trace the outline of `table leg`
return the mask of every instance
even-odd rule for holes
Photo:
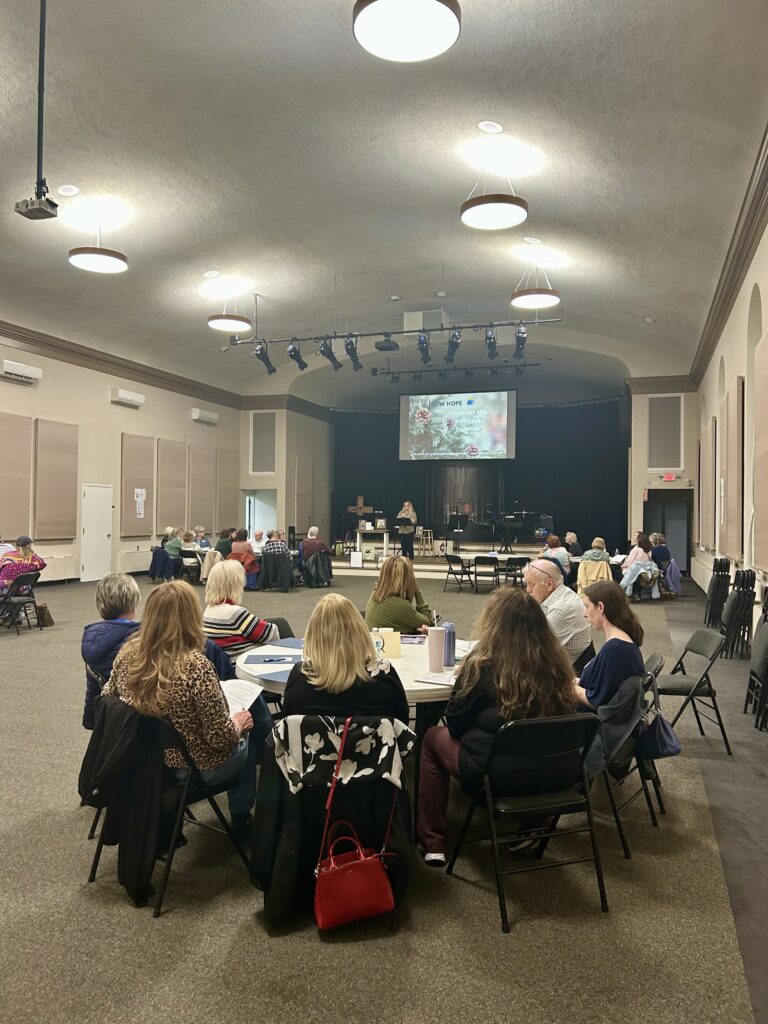
[[[414,767],[413,806],[414,836],[417,821],[420,779],[420,761],[422,742],[427,729],[438,724],[445,711],[447,700],[431,702],[420,702],[415,705],[415,729],[416,739],[414,747],[415,762]]]

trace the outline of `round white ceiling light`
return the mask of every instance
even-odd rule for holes
[[[476,196],[465,201],[460,207],[460,219],[465,225],[479,230],[500,230],[516,227],[528,217],[528,204],[523,198],[505,193],[495,193]]]
[[[218,277],[220,273],[218,270],[211,270],[204,272],[203,277],[207,279],[212,279]]]
[[[481,120],[477,126],[482,133],[491,134],[501,134],[504,130],[503,126],[498,122],[491,120]]]
[[[532,236],[525,236],[523,241],[530,245],[538,245],[542,244],[542,239]]]
[[[236,314],[231,314],[226,313],[215,314],[208,317],[208,326],[216,330],[232,333],[242,334],[250,331],[252,327],[252,323],[249,318]]]
[[[57,194],[63,197],[73,197],[78,195],[80,190],[75,184],[62,184],[57,189]]]
[[[91,272],[105,274],[115,274],[127,271],[128,267],[128,260],[124,253],[99,246],[84,246],[70,249],[68,255],[69,263],[79,269]]]
[[[555,289],[540,287],[521,289],[512,294],[511,305],[517,309],[528,310],[534,310],[552,308],[560,304],[560,294]]]
[[[356,0],[353,11],[353,34],[361,47],[376,57],[395,62],[416,62],[434,58],[450,49],[458,39],[461,29],[461,9],[457,0]]]

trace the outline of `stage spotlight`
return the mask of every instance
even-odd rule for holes
[[[414,382],[421,382],[422,380],[422,373],[418,371],[413,373],[412,377]]]
[[[487,326],[485,333],[485,342],[488,358],[492,360],[496,359],[498,355],[497,348],[497,337],[495,329],[493,326]]]
[[[393,373],[391,376],[390,380],[391,384],[395,384],[399,383],[400,379],[400,377],[399,373]]]
[[[357,371],[364,369],[358,357],[357,348],[357,337],[351,334],[346,336],[344,344],[345,351],[351,362],[353,370]]]
[[[287,353],[290,359],[294,361],[298,367],[300,371],[306,370],[308,365],[302,358],[299,345],[294,341],[292,341],[287,348]]]
[[[446,379],[447,375],[445,370],[439,370],[438,373],[438,379],[442,380]]]
[[[472,378],[473,376],[473,372],[472,370],[467,368],[466,370],[465,368],[465,378]]]
[[[259,360],[263,364],[267,371],[268,375],[272,375],[276,373],[276,369],[271,362],[268,353],[268,349],[266,343],[261,340],[254,345],[251,355]]]
[[[514,359],[519,360],[524,360],[524,352],[527,339],[527,326],[524,324],[520,324],[517,329],[515,335],[515,346]]]
[[[450,333],[448,343],[448,347],[447,352],[444,358],[445,363],[451,364],[454,362],[455,356],[461,344],[461,328],[453,328]]]
[[[489,377],[496,378],[500,377],[500,372],[498,367],[495,367],[488,370]]]
[[[418,335],[418,347],[421,360],[424,365],[428,365],[431,361],[430,347],[430,336],[428,332],[421,331]]]
[[[341,369],[342,365],[338,360],[333,351],[332,342],[330,337],[325,337],[320,345],[319,353],[330,362],[334,370],[337,371]]]

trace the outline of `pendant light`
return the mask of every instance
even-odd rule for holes
[[[449,50],[459,37],[461,26],[461,9],[457,0],[356,0],[353,11],[353,33],[358,43],[371,54],[382,59],[397,62],[416,62],[431,59]]]
[[[235,305],[235,312],[228,313],[227,310],[228,299],[225,299],[222,313],[214,314],[208,317],[208,324],[212,329],[233,334],[243,334],[252,330],[252,321],[247,317],[238,313],[236,302]]]
[[[125,272],[128,268],[128,260],[126,255],[118,250],[102,247],[102,241],[101,226],[99,225],[97,233],[97,241],[95,246],[85,246],[75,247],[69,250],[68,257],[70,264],[79,269],[100,274],[116,274]]]
[[[531,310],[552,308],[560,304],[560,293],[552,287],[545,269],[533,266],[526,270],[511,297],[511,305],[517,309]]]
[[[487,193],[487,171],[482,170],[466,201],[460,206],[460,217],[463,224],[474,229],[487,231],[508,229],[517,226],[526,220],[528,213],[528,204],[526,200],[516,195],[508,177],[506,180],[509,191],[505,193]],[[483,194],[475,194],[483,179]]]

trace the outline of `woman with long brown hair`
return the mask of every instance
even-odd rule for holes
[[[610,701],[623,681],[633,676],[644,674],[644,664],[640,649],[644,636],[643,628],[633,612],[623,589],[614,581],[600,581],[585,588],[581,596],[585,607],[584,615],[592,628],[604,634],[605,642],[596,656],[584,668],[576,686],[577,698],[591,710]]]
[[[365,615],[366,623],[370,629],[386,627],[408,634],[426,632],[427,627],[434,624],[431,611],[419,589],[411,561],[403,556],[391,556],[384,560],[376,586],[367,604]]]
[[[497,590],[488,598],[475,626],[478,643],[464,660],[446,711],[447,726],[433,727],[426,732],[422,748],[417,833],[427,864],[438,866],[445,864],[445,836],[450,778],[454,777],[469,786],[477,785],[498,730],[506,722],[518,718],[550,717],[573,712],[578,704],[573,682],[573,670],[565,651],[553,633],[539,604],[527,593],[512,589]]]
[[[192,587],[185,582],[172,581],[151,592],[146,602],[140,628],[121,648],[103,693],[118,697],[144,715],[168,718],[179,734],[195,764],[207,781],[222,781],[240,773],[240,780],[228,793],[231,818],[236,831],[244,834],[255,795],[255,781],[258,750],[271,726],[268,713],[254,705],[253,710],[258,720],[258,734],[249,739],[248,733],[255,727],[251,709],[230,713],[214,667],[203,653],[206,640],[203,630],[200,604]],[[170,747],[165,750],[165,763],[170,768],[185,769],[187,764],[178,748]]]

